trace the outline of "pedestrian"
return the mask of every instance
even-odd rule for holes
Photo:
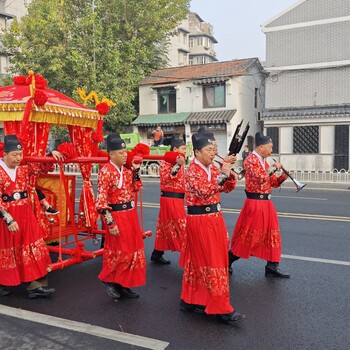
[[[246,171],[245,178],[245,185],[246,199],[234,229],[229,256],[229,268],[232,273],[231,264],[240,258],[248,259],[252,256],[268,261],[265,267],[265,276],[288,278],[289,274],[281,271],[279,268],[279,263],[281,259],[281,248],[282,248],[279,225],[276,211],[271,199],[272,188],[278,188],[288,177],[284,172],[279,176],[275,175],[276,170],[281,169],[281,165],[278,161],[271,167],[265,159],[271,155],[273,146],[271,138],[259,132],[255,134],[255,150],[246,159],[244,163],[244,167]]]
[[[245,158],[251,153],[247,144],[246,146],[245,144],[244,149],[242,153],[242,162],[244,162]]]
[[[10,294],[10,290],[5,287],[18,285],[24,282],[30,282],[27,288],[28,297],[32,299],[40,297],[48,297],[54,293],[56,289],[48,287],[47,268],[51,261],[48,249],[43,238],[44,233],[36,218],[32,209],[31,201],[28,195],[29,177],[31,172],[37,172],[37,169],[28,165],[20,165],[23,158],[23,152],[22,145],[15,134],[9,134],[4,137],[4,154],[2,159],[0,159],[0,219],[0,261],[0,296],[4,296]]]
[[[103,258],[103,265],[99,278],[106,288],[108,295],[115,299],[122,297],[131,298],[136,298],[140,295],[129,288],[145,285],[146,280],[146,266],[144,250],[144,245],[135,202],[136,194],[142,187],[142,182],[139,174],[140,164],[132,163],[132,169],[128,169],[124,166],[127,159],[127,154],[125,142],[117,132],[107,137],[107,148],[110,160],[99,172],[98,177],[98,189],[96,205],[97,210],[100,212],[106,232],[105,236]]]
[[[163,255],[165,250],[176,251],[181,251],[185,240],[186,220],[186,215],[184,207],[185,177],[184,168],[186,152],[186,143],[176,135],[172,135],[170,152],[166,152],[163,160],[160,165],[160,188],[161,192],[160,203],[160,208],[156,230],[155,246],[151,256],[151,261],[160,264],[170,264],[169,260],[164,259]]]
[[[184,253],[185,261],[185,267],[183,276],[180,309],[184,311],[211,314],[216,314],[219,320],[226,323],[242,321],[247,317],[234,310],[230,303],[228,272],[227,266],[228,262],[227,251],[229,240],[225,223],[221,211],[220,192],[230,192],[236,187],[236,179],[231,170],[231,164],[224,161],[221,170],[212,164],[216,153],[214,146],[206,135],[197,133],[192,136],[192,140],[195,157],[187,169],[185,177],[186,199],[188,213],[187,220],[187,245]]]
[[[153,144],[154,146],[158,146],[162,144],[162,140],[164,136],[163,130],[162,130],[160,125],[157,125],[155,130],[152,131],[153,137]]]

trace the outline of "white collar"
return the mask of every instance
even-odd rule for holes
[[[119,181],[117,187],[120,188],[122,187],[123,181],[123,166],[120,167],[122,168],[120,168],[110,160],[110,163],[116,168],[120,175]]]
[[[202,168],[207,173],[208,177],[208,181],[211,181],[211,168],[210,166],[206,167],[199,161],[198,161],[195,157],[194,162]]]
[[[261,156],[254,150],[253,153],[254,154],[257,156],[264,169],[265,169],[265,159]]]
[[[3,160],[4,159],[0,159],[0,165],[5,171],[13,182],[15,182],[16,178],[17,166],[14,168],[9,168]]]

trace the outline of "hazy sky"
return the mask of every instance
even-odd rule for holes
[[[299,2],[298,0],[191,0],[191,11],[195,12],[206,22],[212,24],[214,32],[214,36],[219,43],[215,45],[218,61],[224,61],[239,58],[243,58],[258,57],[261,61],[265,60],[265,35],[261,30],[261,25],[292,5]]]

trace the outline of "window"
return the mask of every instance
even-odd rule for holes
[[[193,65],[193,58],[190,58],[189,61],[189,65]]]
[[[189,40],[189,48],[193,48],[194,44],[194,40],[193,37],[190,37]]]
[[[293,153],[306,154],[311,154],[319,152],[319,126],[299,126],[293,128]]]
[[[202,37],[198,37],[197,40],[197,46],[203,46],[203,38]]]
[[[274,154],[278,154],[279,152],[279,128],[277,127],[270,127],[266,128],[266,135],[270,137],[272,139],[273,145],[273,152]]]
[[[176,113],[176,91],[174,88],[170,88],[166,89],[163,88],[158,90],[158,112],[159,114],[170,113]]]
[[[225,84],[220,84],[216,85],[213,85],[203,86],[203,108],[225,107],[226,106],[225,99]]]
[[[183,33],[183,44],[187,44],[187,34],[185,33]]]
[[[258,106],[258,90],[259,92],[258,88],[255,88],[254,101],[254,107],[257,108]]]

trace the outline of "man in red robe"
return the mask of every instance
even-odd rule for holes
[[[281,259],[281,240],[277,214],[271,199],[272,187],[277,188],[289,177],[284,171],[279,177],[274,173],[283,166],[277,161],[271,168],[265,159],[271,155],[273,145],[271,138],[259,132],[255,136],[255,150],[252,154],[248,155],[244,162],[244,167],[246,171],[245,178],[245,190],[247,198],[242,209],[234,229],[231,246],[229,253],[229,268],[232,273],[231,264],[240,258],[249,259],[250,255],[267,261],[265,268],[265,275],[269,277],[289,278],[289,274],[282,272],[279,268],[279,263]]]
[[[167,250],[180,252],[184,243],[186,226],[186,215],[184,207],[184,196],[185,188],[184,169],[186,150],[185,142],[174,134],[171,139],[171,150],[164,155],[164,159],[160,165],[160,187],[161,191],[160,204],[160,210],[157,223],[155,243],[154,249],[151,256],[151,261],[158,264],[170,264],[170,261],[163,258],[164,251]]]
[[[142,187],[142,182],[138,172],[141,164],[132,163],[132,169],[128,169],[124,166],[127,159],[127,153],[125,143],[117,132],[107,137],[107,147],[110,158],[110,162],[105,165],[99,172],[98,177],[98,191],[96,204],[96,208],[101,214],[106,231],[103,256],[103,266],[99,278],[105,286],[107,291],[108,295],[115,299],[122,297],[131,298],[136,298],[140,295],[129,288],[144,285],[146,281],[146,267],[144,249],[144,245],[139,223],[135,200],[136,194]]]
[[[54,293],[56,289],[48,288],[47,271],[47,267],[51,262],[48,250],[43,238],[44,234],[35,217],[28,194],[28,181],[30,168],[25,165],[20,165],[23,158],[23,152],[21,144],[15,135],[6,135],[4,141],[4,157],[0,161],[0,219],[0,263],[0,296],[4,296],[11,293],[5,286],[15,286],[21,284],[21,282],[31,282],[27,288],[29,298],[48,297]]]
[[[242,321],[247,317],[234,310],[230,303],[228,272],[227,266],[228,262],[227,250],[229,242],[226,226],[221,212],[220,197],[220,192],[230,192],[236,187],[236,179],[231,170],[231,163],[223,162],[221,170],[212,164],[215,156],[215,148],[208,136],[196,133],[192,137],[193,148],[195,153],[195,158],[189,166],[185,175],[186,191],[186,200],[188,212],[187,221],[187,243],[184,254],[185,268],[182,283],[182,288],[180,308],[183,311],[211,314],[216,314],[219,320],[223,322],[237,322]]]

